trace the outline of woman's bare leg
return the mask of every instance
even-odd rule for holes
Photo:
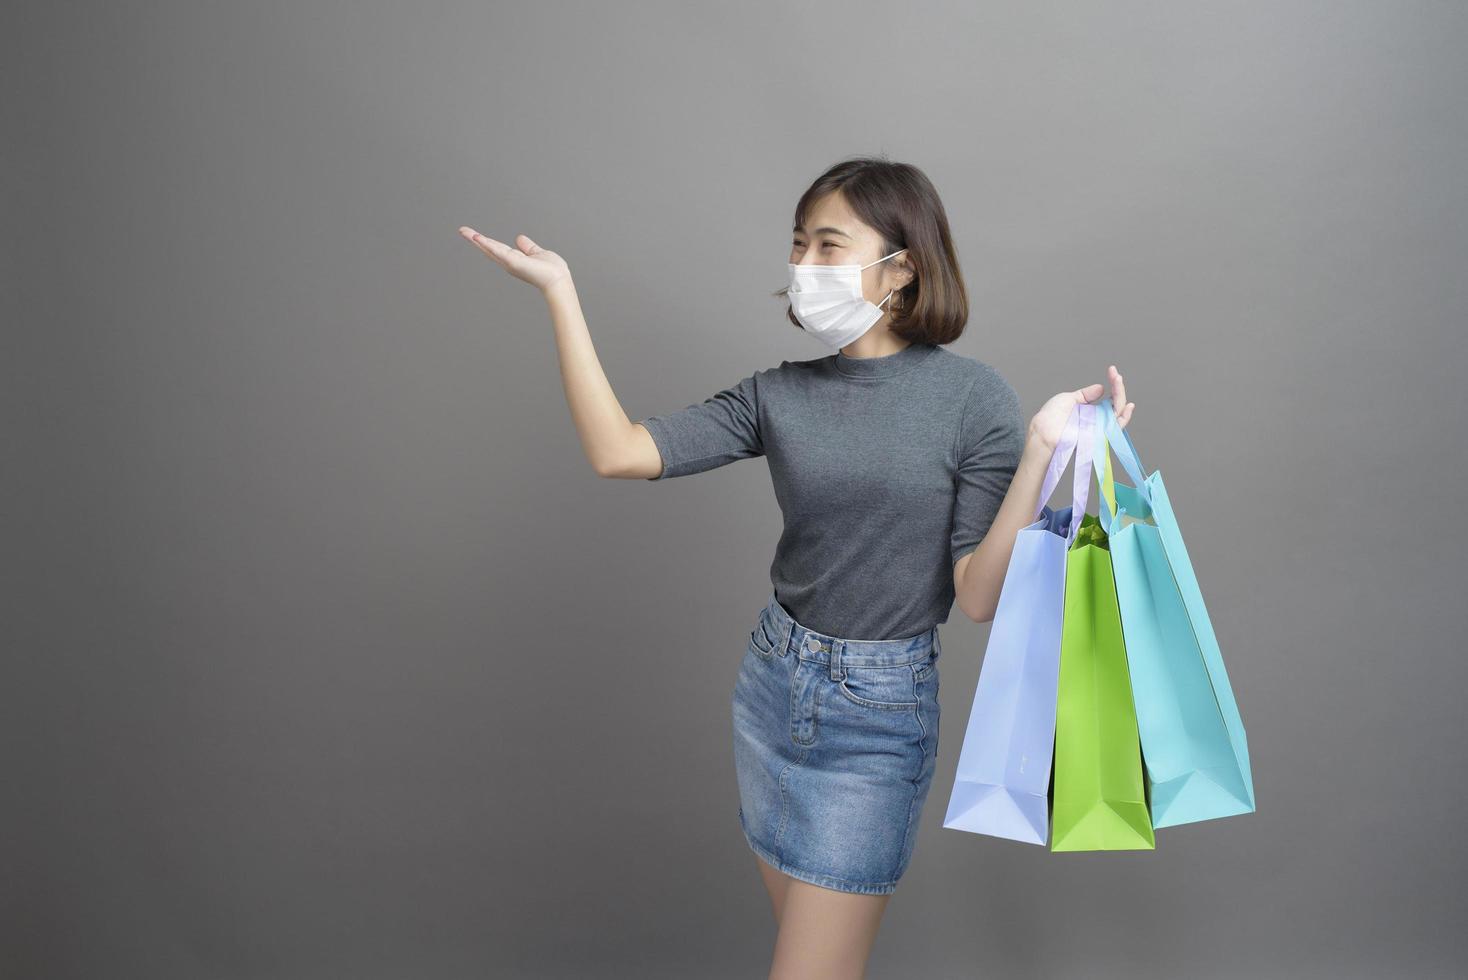
[[[862,980],[882,917],[891,895],[864,895],[824,888],[795,879],[789,879],[785,892],[769,980]]]
[[[778,928],[782,918],[785,899],[789,884],[794,879],[775,868],[756,854],[755,860],[770,898],[773,914]]]

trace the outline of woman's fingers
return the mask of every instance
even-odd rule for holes
[[[528,255],[541,249],[523,235],[517,237],[517,246],[521,238],[530,243],[532,251],[527,252],[518,247],[513,247],[477,232],[465,225],[459,229],[461,235],[504,268],[513,272],[517,271],[520,262]]]
[[[504,243],[481,234],[469,228],[461,228],[461,234],[487,254],[495,258],[503,260],[508,257],[506,254],[514,250]]]
[[[519,256],[533,256],[545,250],[524,234],[517,235],[513,247],[497,240],[481,234],[467,226],[461,226],[459,230],[460,234],[487,254],[507,265],[512,264]]]
[[[463,225],[459,230],[461,235],[489,256],[502,264],[506,264],[504,254],[510,249],[505,244],[482,235],[473,229]]]
[[[1112,389],[1112,394],[1111,398],[1114,412],[1119,427],[1125,427],[1130,420],[1134,404],[1126,401],[1124,378],[1114,364],[1108,367],[1108,374]]]

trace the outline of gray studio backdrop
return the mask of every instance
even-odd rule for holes
[[[942,748],[915,858],[878,936],[871,977],[1447,977],[1464,957],[1464,424],[1468,9],[1453,3],[804,4],[160,3],[32,6],[8,16],[4,34],[5,614],[0,896],[6,978],[760,977],[774,923],[737,819],[728,702],[781,524],[763,459],[659,484],[595,478],[570,423],[543,301],[457,236],[464,222],[505,241],[524,231],[570,261],[607,376],[632,419],[694,403],[758,368],[825,352],[785,321],[780,303],[795,197],[825,166],[854,153],[880,153],[923,167],[944,197],[971,293],[972,319],[954,349],[997,366],[1032,412],[1051,394],[1125,371],[1143,463],[1166,474],[1251,738],[1257,813],[1162,831],[1154,853],[1062,854],[940,827],[988,631],[955,613],[944,628]]]

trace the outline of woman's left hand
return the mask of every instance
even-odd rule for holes
[[[1077,390],[1058,393],[1047,401],[1029,422],[1028,439],[1037,440],[1045,450],[1053,452],[1074,407],[1079,404],[1093,404],[1100,401],[1106,388],[1110,388],[1111,400],[1119,427],[1126,427],[1134,410],[1134,403],[1127,402],[1123,377],[1114,364],[1108,367],[1108,384],[1095,383]]]

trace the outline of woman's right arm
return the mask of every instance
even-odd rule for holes
[[[564,390],[583,449],[595,472],[602,477],[629,479],[646,479],[659,476],[664,466],[656,445],[646,428],[631,421],[623,409],[603,371],[591,340],[574,284],[568,275],[543,291],[552,317]]]
[[[663,472],[663,460],[647,428],[632,422],[622,408],[603,371],[595,351],[568,266],[558,254],[541,248],[524,235],[517,236],[513,247],[484,236],[465,226],[459,232],[515,277],[538,286],[550,309],[564,391],[585,455],[598,476],[628,479],[653,479]]]

